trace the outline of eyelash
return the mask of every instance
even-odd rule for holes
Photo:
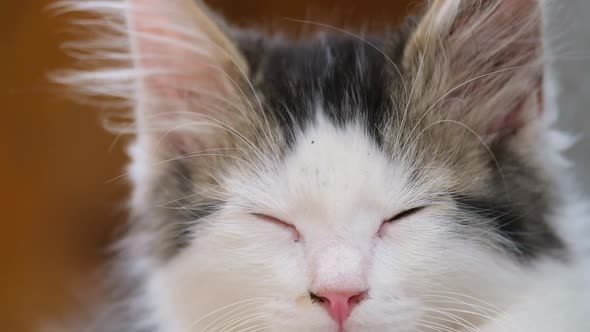
[[[269,222],[282,227],[286,228],[292,232],[294,236],[294,242],[299,242],[301,238],[301,236],[299,232],[295,226],[289,223],[279,219],[275,217],[264,214],[258,213],[252,213],[252,215],[264,221]]]
[[[421,211],[426,207],[424,206],[418,206],[420,207],[415,207],[404,211],[399,213],[392,217],[384,221],[384,223],[390,223],[398,221],[401,219],[406,218],[415,214]]]

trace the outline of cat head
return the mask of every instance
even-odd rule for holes
[[[101,25],[116,26],[123,41],[102,53],[112,60],[119,54],[129,63],[126,69],[72,75],[62,80],[92,93],[121,96],[135,108],[136,140],[131,149],[134,223],[126,246],[144,266],[146,300],[154,309],[154,316],[165,331],[428,331],[461,326],[498,313],[496,309],[509,295],[521,268],[542,257],[560,255],[564,247],[547,220],[555,201],[545,156],[548,132],[542,92],[542,53],[539,4],[534,0],[476,1],[459,0],[433,1],[419,19],[412,19],[397,31],[383,36],[366,37],[344,33],[324,34],[307,40],[291,41],[228,28],[202,4],[187,0],[106,0],[69,4],[76,8],[104,13]],[[113,49],[122,45],[122,54]]]

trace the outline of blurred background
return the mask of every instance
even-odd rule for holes
[[[32,332],[42,322],[63,315],[68,309],[90,300],[80,289],[92,284],[95,269],[110,257],[107,246],[126,217],[124,205],[128,189],[123,175],[126,157],[123,151],[127,139],[118,139],[101,128],[100,109],[81,106],[68,101],[63,90],[59,90],[47,83],[46,74],[55,69],[69,67],[71,62],[58,47],[68,36],[62,32],[69,27],[63,18],[53,16],[45,8],[52,0],[3,0],[0,24],[0,93],[2,111],[0,121],[0,203],[0,330],[8,332]],[[316,27],[291,21],[284,18],[306,19],[356,31],[380,30],[386,26],[393,26],[421,1],[407,0],[208,0],[209,4],[234,24],[279,29],[287,34],[298,35],[312,32]],[[583,133],[589,123],[585,107],[590,104],[590,62],[587,58],[590,53],[590,24],[574,17],[590,13],[590,1],[577,0],[559,8],[559,14],[551,14],[550,26],[561,26],[550,42],[556,55],[551,63],[550,74],[562,89],[557,90],[552,100],[566,110],[562,125]],[[581,161],[588,159],[588,140],[582,138],[572,155]],[[580,180],[588,183],[587,163],[579,163]],[[570,42],[563,46],[564,35]],[[573,20],[564,20],[570,14]]]

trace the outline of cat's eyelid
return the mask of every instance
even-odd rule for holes
[[[260,219],[277,225],[283,227],[287,228],[293,232],[295,238],[295,242],[299,242],[301,237],[300,233],[294,225],[290,223],[278,218],[268,214],[260,213],[252,213],[250,214]]]
[[[405,210],[385,220],[386,223],[394,222],[413,215],[425,209],[427,207],[425,206],[416,206],[416,207],[408,209]]]
[[[250,214],[252,215],[263,220],[281,223],[289,225],[291,225],[291,224],[279,218],[273,216],[269,214],[263,213],[256,213],[254,212]]]

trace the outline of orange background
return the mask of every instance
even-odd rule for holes
[[[128,190],[124,180],[109,181],[124,172],[125,156],[123,152],[124,140],[117,140],[101,128],[99,110],[74,104],[66,99],[63,92],[49,85],[44,75],[55,68],[67,68],[72,62],[59,49],[67,25],[62,18],[54,17],[45,9],[51,0],[2,0],[0,62],[0,90],[2,113],[0,120],[1,204],[0,227],[0,330],[8,332],[32,332],[40,321],[53,319],[78,301],[90,301],[85,298],[76,298],[77,291],[88,275],[108,257],[106,245],[113,237],[115,227],[125,221],[124,201]],[[210,0],[210,4],[225,15],[231,22],[249,25],[271,25],[289,31],[311,31],[310,27],[283,18],[309,19],[342,27],[371,29],[395,23],[407,12],[409,1],[381,0],[284,1],[270,0]]]

